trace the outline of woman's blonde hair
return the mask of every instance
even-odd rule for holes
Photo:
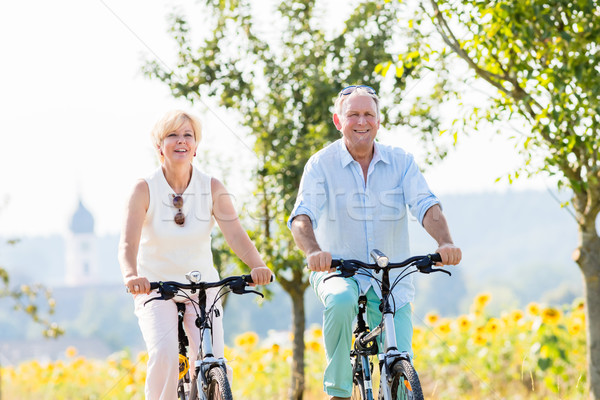
[[[200,119],[189,113],[179,110],[174,110],[166,113],[154,126],[151,133],[151,136],[154,147],[158,154],[161,164],[164,160],[164,158],[160,153],[160,146],[162,145],[165,138],[168,134],[177,130],[187,121],[189,121],[193,130],[196,143],[200,142],[202,135],[202,125]]]

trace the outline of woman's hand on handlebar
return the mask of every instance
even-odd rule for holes
[[[324,251],[319,250],[311,253],[307,256],[308,267],[311,271],[320,272],[332,272],[336,269],[331,267],[332,257],[331,253]]]
[[[251,270],[250,274],[254,283],[249,286],[264,285],[269,284],[271,281],[272,272],[269,268],[265,266],[256,267]]]
[[[442,259],[442,263],[436,263],[437,266],[446,265],[455,265],[459,264],[462,258],[462,254],[461,249],[457,247],[451,243],[446,243],[448,244],[443,244],[435,251],[440,254]]]
[[[134,295],[139,294],[146,294],[150,293],[150,283],[146,277],[133,276],[126,279],[125,284],[127,288],[128,292]]]

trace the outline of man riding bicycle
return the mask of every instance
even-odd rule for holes
[[[323,379],[325,392],[333,399],[349,399],[352,391],[352,369],[349,356],[352,337],[352,324],[358,311],[358,293],[365,293],[368,301],[368,324],[374,327],[381,316],[378,306],[381,294],[378,286],[367,277],[357,276],[351,278],[324,280],[331,270],[331,258],[354,259],[369,263],[369,252],[375,248],[382,250],[392,260],[402,260],[409,257],[408,221],[407,208],[437,243],[443,265],[457,265],[461,259],[461,250],[454,245],[438,200],[430,190],[412,156],[399,148],[379,144],[374,141],[380,125],[379,100],[374,89],[362,85],[345,87],[339,94],[335,102],[334,124],[343,137],[310,157],[305,167],[296,203],[288,222],[297,245],[306,254],[312,287],[324,306],[323,331],[327,363]],[[395,321],[398,350],[412,354],[412,329],[411,306],[414,296],[414,287],[410,277],[403,280],[394,288],[392,304],[395,304]],[[390,273],[392,281],[398,272]]]

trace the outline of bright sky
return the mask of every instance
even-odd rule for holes
[[[166,111],[173,108],[190,109],[188,103],[172,99],[164,84],[144,78],[140,72],[143,58],[153,58],[151,53],[168,63],[175,48],[167,33],[166,16],[175,4],[184,3],[166,0],[90,1],[62,0],[54,1],[25,0],[0,2],[0,50],[3,60],[0,66],[0,235],[9,237],[64,233],[80,198],[95,217],[97,234],[119,233],[124,202],[135,180],[146,175],[156,167],[156,159],[149,140],[149,132],[155,121]],[[506,184],[494,183],[496,178],[509,172],[519,162],[510,143],[483,135],[465,141],[446,161],[428,171],[426,176],[433,190],[439,194],[463,192],[505,190]],[[253,155],[233,117],[206,102],[190,110],[203,117],[205,129],[198,164],[209,171],[220,171],[219,164],[223,163],[233,176],[220,176],[234,194],[244,192],[237,183],[252,165]],[[418,156],[419,149],[415,141],[405,137],[398,140],[385,136],[391,141],[400,143]],[[516,188],[545,187],[544,182],[522,181]]]

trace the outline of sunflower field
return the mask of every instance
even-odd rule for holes
[[[455,318],[443,318],[432,312],[423,317],[424,324],[415,326],[413,343],[415,356],[414,363],[420,377],[426,399],[583,399],[587,397],[586,388],[585,321],[583,302],[577,301],[572,305],[557,308],[531,303],[523,310],[506,311],[496,316],[485,312],[491,295],[483,293],[475,298],[469,313]],[[77,355],[77,349],[71,347],[66,349],[64,358],[53,362],[27,361],[15,366],[1,368],[1,398],[5,400],[19,399],[143,399],[147,356],[144,352],[134,355],[125,351],[117,353],[104,360],[88,359]],[[292,356],[289,337],[261,340],[253,331],[237,336],[233,346],[226,349],[226,357],[234,370],[233,390],[234,398],[246,400],[285,399],[290,380],[290,368]],[[325,362],[321,329],[314,327],[306,332],[306,383],[305,400],[324,400],[321,379]]]

